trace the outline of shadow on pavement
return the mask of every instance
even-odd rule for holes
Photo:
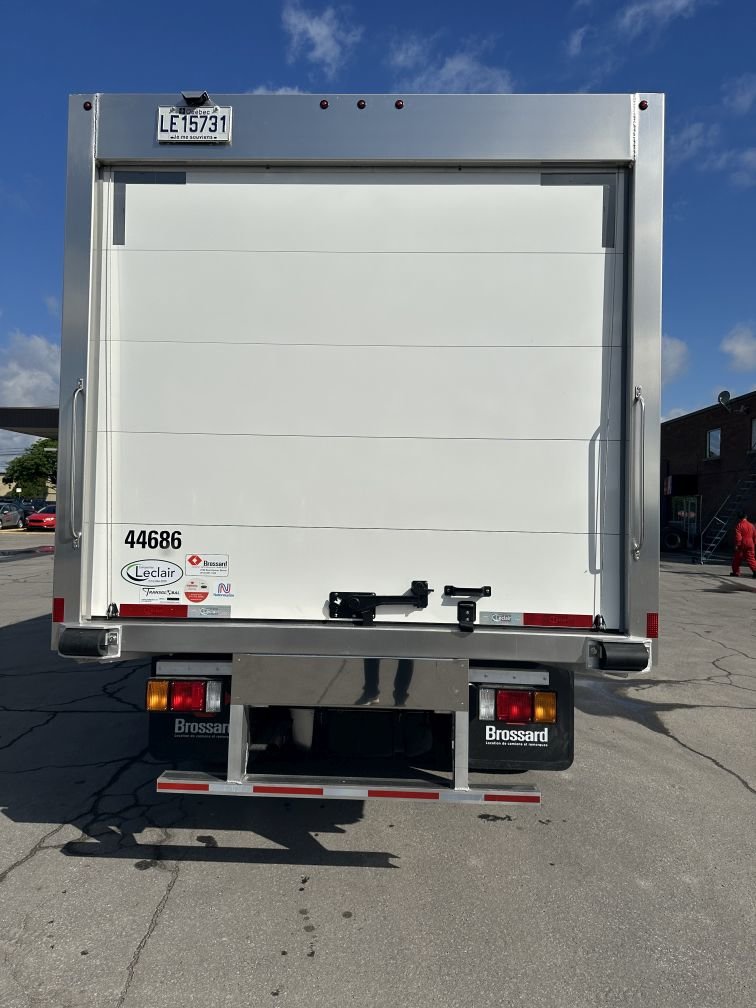
[[[0,628],[0,811],[13,822],[46,824],[49,828],[41,842],[69,856],[134,859],[136,868],[149,868],[164,860],[356,867],[393,868],[394,854],[378,851],[330,851],[317,840],[322,835],[347,833],[345,827],[363,818],[363,801],[290,800],[275,798],[232,799],[156,794],[155,779],[167,766],[152,759],[147,751],[147,717],[143,709],[144,687],[150,663],[78,664],[49,652],[50,619],[42,617]],[[251,833],[277,846],[252,847],[254,836],[232,847],[214,832]],[[197,832],[192,843],[173,835],[176,830]],[[73,827],[81,833],[74,840],[66,827]],[[146,830],[149,842],[137,839]]]
[[[627,691],[641,689],[645,692],[657,686],[671,687],[689,685],[691,680],[652,679],[648,678],[623,680],[617,680],[586,675],[575,677],[575,705],[578,710],[588,715],[608,718],[617,717],[627,719],[671,740],[682,748],[708,761],[740,782],[750,792],[756,795],[756,790],[740,775],[710,755],[683,742],[662,719],[662,715],[673,711],[711,709],[715,704],[700,704],[664,702],[629,696]],[[723,704],[721,709],[742,710],[755,710],[754,706],[747,704]],[[710,679],[722,681],[728,677],[728,673],[716,667]],[[694,680],[697,684],[706,681],[705,677]]]

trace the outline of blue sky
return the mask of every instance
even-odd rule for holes
[[[62,269],[67,94],[79,92],[175,92],[195,86],[218,92],[296,90],[314,92],[448,91],[595,92],[665,91],[668,101],[665,242],[663,415],[672,416],[713,403],[720,388],[739,394],[756,386],[756,2],[749,0],[532,0],[528,4],[511,0],[364,0],[347,5],[309,0],[263,0],[167,3],[162,0],[107,5],[91,0],[34,0],[25,4],[4,4],[0,26],[0,73],[6,109],[0,163],[0,406],[56,403]],[[0,432],[0,469],[29,439]]]

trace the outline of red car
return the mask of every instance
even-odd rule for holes
[[[43,507],[40,511],[33,513],[27,517],[26,522],[27,529],[31,530],[50,531],[54,531],[56,526],[56,504]]]

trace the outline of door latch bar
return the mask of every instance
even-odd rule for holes
[[[433,590],[428,587],[427,581],[412,581],[409,593],[401,595],[378,595],[372,592],[334,591],[329,594],[329,618],[337,618],[359,620],[364,624],[373,622],[376,614],[376,608],[380,606],[412,606],[419,609],[427,608],[429,595]]]

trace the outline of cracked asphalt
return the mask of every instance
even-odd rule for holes
[[[531,774],[545,794],[540,809],[506,810],[405,804],[171,797],[154,794],[154,780],[163,768],[148,757],[142,700],[146,664],[76,665],[48,653],[52,557],[21,554],[0,559],[0,1007],[5,1008],[138,1008],[184,1005],[410,1006],[531,1005],[546,1008],[641,1005],[677,1008],[749,1007],[754,1003],[756,716],[756,594],[689,564],[663,564],[663,661],[651,674],[630,680],[582,679],[577,688],[576,763],[562,774]]]

